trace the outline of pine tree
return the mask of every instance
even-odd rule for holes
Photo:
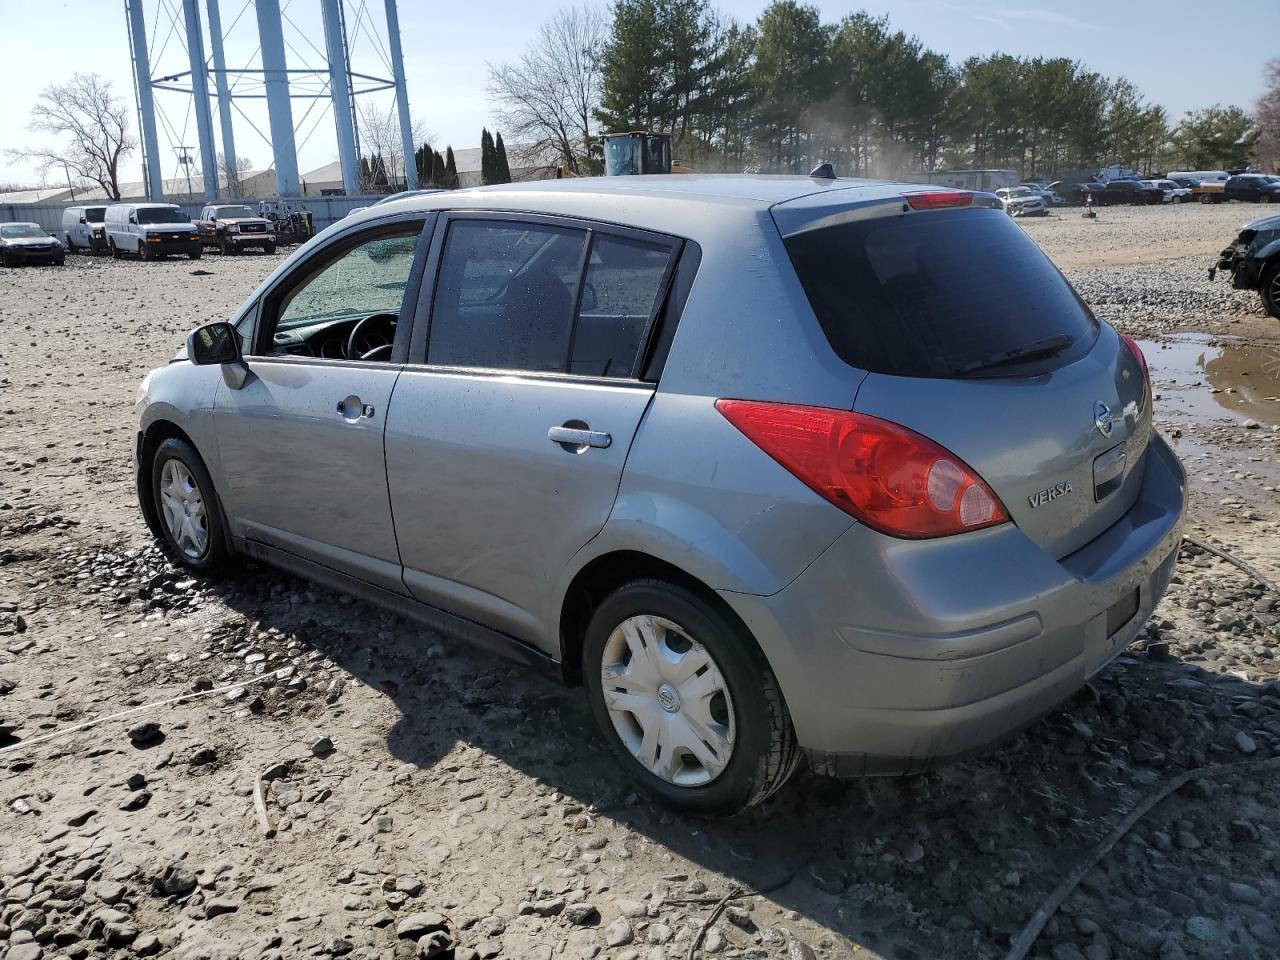
[[[445,164],[444,185],[446,189],[455,189],[459,187],[459,181],[454,154],[451,145],[446,147],[446,157]]]
[[[438,187],[442,188],[446,186],[445,161],[442,155],[437,151],[433,151],[433,165],[432,186]]]
[[[495,146],[492,136],[487,128],[483,128],[481,139],[481,183],[485,185],[497,183],[497,170]]]
[[[512,179],[505,146],[501,132],[498,132],[496,137],[495,154],[495,183],[510,183]]]
[[[415,164],[417,171],[419,184],[423,186],[431,186],[434,181],[434,156],[430,143],[425,143],[415,151]]]

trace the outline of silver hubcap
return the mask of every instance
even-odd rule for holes
[[[602,657],[601,676],[604,701],[614,728],[624,745],[645,768],[668,783],[691,788],[711,782],[723,772],[732,755],[736,730],[734,710],[726,681],[710,653],[676,624],[657,616],[641,615],[625,619],[607,639]]]
[[[189,558],[198,559],[204,554],[207,547],[208,539],[205,505],[198,485],[186,465],[175,459],[168,459],[162,468],[161,476],[160,499],[164,523],[174,543]]]

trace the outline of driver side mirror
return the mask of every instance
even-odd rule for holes
[[[214,322],[200,327],[190,332],[187,338],[187,355],[191,362],[197,365],[207,365],[233,363],[240,359],[239,344],[235,329],[227,322]]]
[[[87,218],[83,216],[82,215],[79,219],[79,223],[82,224],[86,224],[87,222]]]
[[[249,373],[248,367],[242,362],[239,338],[235,329],[230,323],[219,321],[199,327],[189,333],[186,342],[187,358],[195,365],[222,365],[224,380],[231,389],[239,389],[244,385]]]
[[[136,215],[130,213],[128,222],[135,225],[138,223]]]

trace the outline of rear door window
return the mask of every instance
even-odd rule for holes
[[[1050,261],[1010,218],[997,209],[965,209],[873,218],[803,232],[785,239],[788,253],[820,323],[835,352],[849,364],[874,373],[918,377],[992,376],[1021,375],[1052,369],[1085,355],[1097,336],[1097,320]],[[1005,354],[1028,353],[1027,362],[990,365]],[[1029,354],[1039,344],[1057,346],[1050,356]]]
[[[427,363],[434,365],[570,374],[601,378],[633,378],[667,284],[675,250],[672,243],[548,223],[460,218],[450,222],[441,257],[427,346]]]

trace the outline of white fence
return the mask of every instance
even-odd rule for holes
[[[316,232],[341,219],[357,207],[368,206],[379,200],[381,196],[337,196],[331,197],[290,198],[288,202],[292,209],[311,211]],[[84,205],[104,205],[108,201],[89,201],[85,203],[71,203],[0,204],[0,223],[11,222],[35,222],[57,236],[61,236],[63,211],[69,206]],[[180,202],[176,204],[193,218],[198,217],[204,206],[204,202]],[[253,209],[257,210],[257,198],[221,202],[248,204]]]

